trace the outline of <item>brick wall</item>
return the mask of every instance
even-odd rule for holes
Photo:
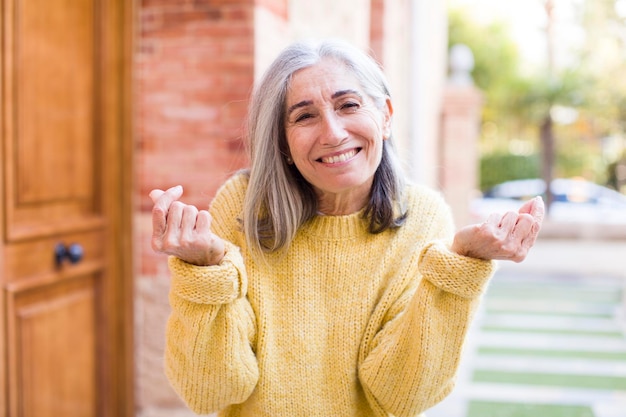
[[[140,25],[140,36],[136,62],[138,92],[137,97],[139,189],[143,196],[154,187],[169,187],[180,183],[186,188],[189,202],[203,206],[228,173],[246,164],[242,150],[241,131],[242,121],[246,111],[248,93],[254,77],[253,10],[252,1],[220,1],[143,0],[139,13]],[[147,208],[150,202],[144,198],[142,208]],[[207,175],[208,170],[218,175]]]
[[[152,188],[166,188],[182,183],[185,190],[183,201],[205,208],[219,186],[229,175],[248,164],[242,142],[242,128],[247,107],[247,100],[254,77],[254,0],[211,1],[207,0],[141,0],[138,9],[138,29],[135,55],[136,163],[137,210],[135,214],[136,292],[136,399],[140,415],[148,417],[186,413],[163,376],[162,355],[164,343],[164,325],[169,312],[167,297],[169,283],[165,256],[155,254],[149,247],[151,202],[147,195]],[[270,10],[281,12],[280,6],[285,1],[263,1]]]

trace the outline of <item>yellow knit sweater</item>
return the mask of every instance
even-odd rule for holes
[[[223,186],[211,205],[215,233],[227,241],[227,253],[220,266],[196,267],[171,256],[169,263],[172,274],[170,298],[172,312],[168,322],[165,361],[166,373],[173,387],[190,408],[201,415],[219,410],[221,417],[267,417],[416,416],[440,401],[451,391],[465,335],[480,297],[494,269],[494,263],[459,256],[450,252],[446,243],[453,233],[450,211],[438,194],[423,187],[408,187],[408,219],[401,228],[374,235],[367,232],[366,223],[358,213],[344,216],[317,216],[302,227],[285,256],[269,256],[267,263],[253,261],[238,225],[247,179],[237,174]]]

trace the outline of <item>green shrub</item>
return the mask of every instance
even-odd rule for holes
[[[541,176],[540,165],[540,156],[537,154],[526,156],[507,153],[493,153],[495,154],[485,155],[480,159],[480,190],[485,191],[497,184],[507,181],[532,178],[538,178]]]

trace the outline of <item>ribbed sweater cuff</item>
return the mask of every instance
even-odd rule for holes
[[[246,295],[247,289],[247,281],[243,259],[237,247],[227,243],[225,256],[219,265],[211,266],[198,266],[190,264],[172,255],[168,261],[169,267],[172,274],[172,291],[180,297],[194,303],[207,304],[226,304]]]
[[[453,253],[445,242],[439,241],[425,245],[420,256],[420,270],[424,277],[434,285],[443,290],[465,298],[473,298],[479,296],[484,291],[486,286],[496,269],[495,261],[482,260],[463,256]]]

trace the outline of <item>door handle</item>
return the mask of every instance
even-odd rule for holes
[[[54,250],[56,265],[60,267],[66,258],[71,264],[75,264],[81,261],[84,255],[84,251],[83,247],[79,244],[73,243],[67,246],[63,243],[58,243],[55,247],[55,252]]]

